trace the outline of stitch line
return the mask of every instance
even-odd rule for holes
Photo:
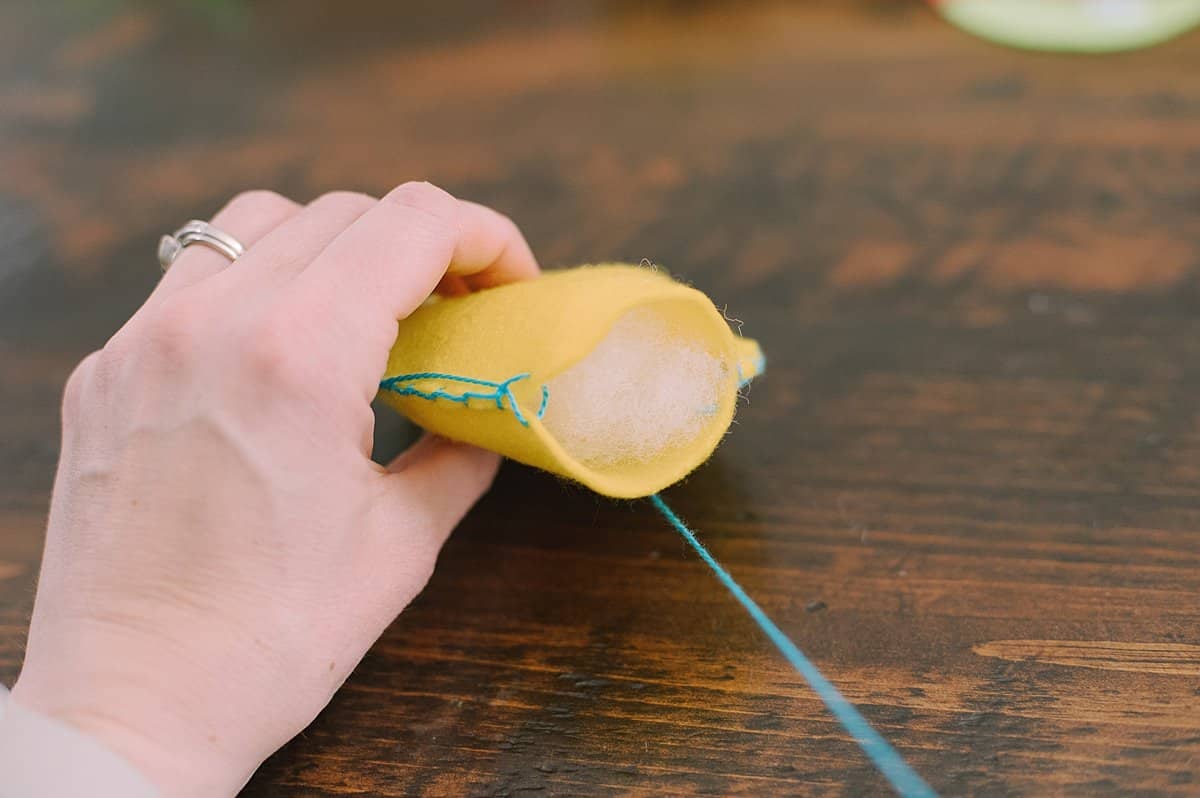
[[[518,421],[524,426],[529,427],[528,421],[525,418],[520,409],[515,396],[511,388],[512,383],[529,376],[529,374],[523,374],[510,378],[499,385],[498,391],[502,392],[502,396],[507,397],[511,408]],[[497,396],[497,408],[503,409],[503,402],[501,396]]]
[[[529,423],[522,412],[512,389],[512,384],[532,376],[528,373],[519,374],[501,382],[497,382],[439,372],[421,372],[394,376],[381,380],[379,388],[401,396],[414,396],[432,401],[443,399],[469,407],[470,400],[494,402],[497,409],[505,410],[505,399],[519,423],[528,428]],[[404,384],[424,380],[443,380],[491,388],[489,393],[466,390],[456,393],[451,393],[439,387],[432,390],[424,390]],[[537,414],[538,419],[543,418],[549,399],[549,389],[543,384],[541,404]]]

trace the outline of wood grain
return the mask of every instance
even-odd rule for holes
[[[1014,661],[1038,661],[1067,666],[1188,676],[1200,676],[1200,646],[1168,643],[1135,643],[1111,641],[1007,640],[985,642],[972,648],[976,654]]]
[[[0,11],[0,678],[17,675],[56,454],[58,393],[72,365],[127,318],[154,283],[156,236],[252,185],[307,198],[338,187],[379,192],[407,178],[426,178],[513,215],[546,265],[651,258],[712,294],[764,344],[770,364],[715,459],[666,496],[746,588],[935,787],[947,795],[1197,795],[1200,784],[1200,98],[1200,37],[1121,57],[1081,59],[1013,52],[971,40],[910,2],[427,4],[273,1],[251,4],[11,4]],[[326,712],[252,780],[246,795],[861,795],[886,791],[871,766],[680,540],[645,503],[615,503],[511,465],[447,547],[431,585],[374,648]],[[379,447],[395,449],[402,432],[383,418]]]

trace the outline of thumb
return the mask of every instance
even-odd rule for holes
[[[388,464],[383,478],[385,485],[383,506],[395,534],[404,538],[399,545],[431,550],[434,556],[449,535],[471,508],[490,487],[498,470],[500,459],[498,455],[470,445],[458,443],[427,433],[416,443]]]
[[[448,536],[475,503],[489,488],[499,466],[499,456],[481,449],[427,435],[389,464],[379,478],[382,482],[380,492],[372,509],[374,514],[368,526],[369,544],[366,551],[359,591],[371,597],[364,613],[382,630],[424,589],[432,574],[441,548]]]

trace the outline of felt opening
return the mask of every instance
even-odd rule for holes
[[[381,385],[381,398],[428,431],[504,454],[513,459],[567,477],[610,497],[644,497],[679,481],[708,458],[728,431],[736,409],[739,385],[763,370],[762,353],[754,341],[736,336],[708,296],[657,271],[624,264],[603,264],[548,273],[540,277],[429,304],[402,321]]]
[[[547,382],[550,397],[542,423],[566,453],[594,470],[609,472],[658,464],[693,449],[698,441],[707,437],[723,406],[723,396],[730,391],[730,366],[707,336],[698,334],[693,318],[690,324],[670,302],[634,308],[620,316],[587,355]]]

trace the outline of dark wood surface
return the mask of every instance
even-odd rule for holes
[[[1200,36],[1137,54],[1075,59],[997,49],[954,31],[916,3],[436,3],[32,3],[0,9],[0,677],[11,684],[19,667],[57,446],[58,397],[69,368],[128,317],[157,279],[156,236],[246,187],[272,187],[303,200],[337,187],[380,192],[408,178],[426,178],[516,217],[545,265],[651,258],[708,291],[764,343],[770,366],[715,459],[666,496],[769,612],[936,788],[948,795],[1200,795]],[[428,589],[390,629],[323,715],[254,778],[246,795],[880,795],[886,787],[812,694],[648,504],[611,502],[512,464],[452,540]],[[397,446],[390,420],[380,445]]]

